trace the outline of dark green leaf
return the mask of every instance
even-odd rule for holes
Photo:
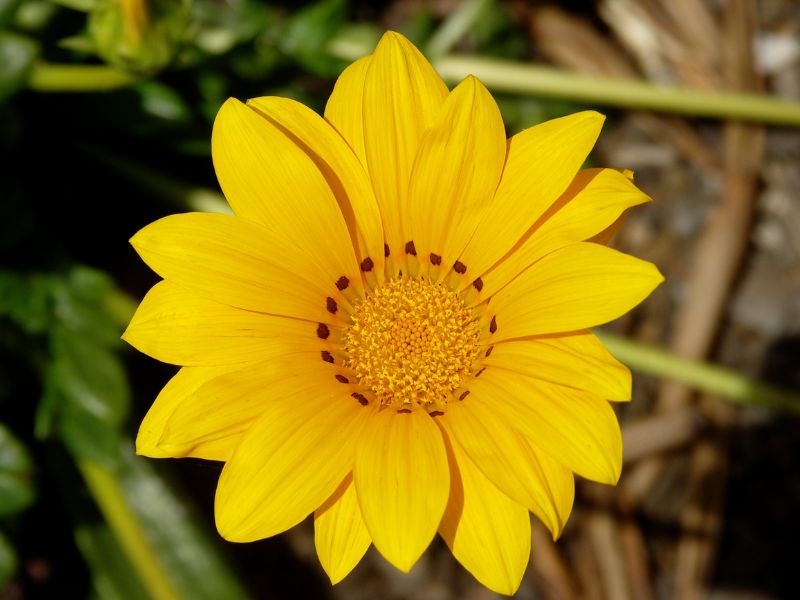
[[[53,362],[47,373],[48,381],[45,398],[58,424],[57,428],[62,438],[76,456],[97,461],[106,465],[114,465],[120,425],[127,415],[130,401],[129,392],[124,370],[119,360],[111,350],[87,337],[58,326],[51,335]]]
[[[16,571],[18,562],[16,552],[7,537],[0,532],[0,589],[3,589],[10,578]]]
[[[101,344],[112,347],[118,345],[121,329],[114,319],[103,310],[103,301],[116,291],[112,280],[103,272],[83,266],[72,267],[67,277],[67,284],[54,288],[54,313],[59,322],[72,332],[87,336]]]
[[[0,422],[0,517],[5,517],[16,513],[30,505],[35,496],[35,492],[32,479],[32,461],[25,447],[4,424]]]
[[[148,597],[148,593],[108,526],[103,523],[82,523],[75,528],[75,540],[78,548],[90,568],[93,588],[97,598],[104,600],[136,600]]]
[[[25,277],[10,271],[0,271],[0,315],[8,317],[28,333],[36,334],[44,332],[48,327],[51,321],[51,299],[53,287],[57,285],[55,281],[47,276],[35,275]]]
[[[0,27],[5,27],[13,17],[17,9],[22,2],[22,0],[0,0]]]
[[[202,526],[187,505],[185,499],[178,496],[153,467],[152,462],[147,459],[135,457],[132,450],[123,453],[124,461],[120,474],[126,497],[137,514],[153,546],[182,597],[197,600],[215,600],[221,598],[228,600],[243,600],[248,597],[219,554],[208,534],[208,525]]]
[[[0,31],[0,103],[12,95],[25,84],[38,53],[38,44],[30,38],[4,31]]]
[[[342,61],[331,57],[326,51],[326,47],[346,21],[347,13],[347,3],[343,0],[321,0],[294,14],[290,20],[280,40],[281,50],[295,59],[305,68],[314,73],[324,76],[334,76],[341,72],[343,65]]]

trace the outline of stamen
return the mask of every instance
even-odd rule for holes
[[[480,325],[472,309],[465,307],[459,295],[446,286],[415,278],[400,277],[389,280],[364,299],[357,302],[351,314],[352,325],[344,332],[345,366],[354,371],[359,383],[374,393],[381,405],[412,409],[419,406],[431,411],[442,411],[452,391],[458,388],[471,371],[473,360],[482,353],[478,344]]]

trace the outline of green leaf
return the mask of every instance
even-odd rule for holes
[[[16,552],[14,548],[6,536],[0,532],[0,590],[2,590],[11,577],[16,572],[18,562]]]
[[[0,423],[0,517],[5,517],[15,514],[31,504],[35,497],[32,472],[33,468],[33,463],[27,450],[20,440],[15,436],[5,424]],[[0,563],[0,579],[2,579],[3,568]]]
[[[126,497],[137,515],[162,563],[182,597],[197,600],[214,600],[221,598],[228,600],[245,600],[248,596],[219,554],[219,550],[209,534],[207,526],[202,526],[184,498],[180,497],[158,473],[149,460],[135,456],[131,449],[123,454],[123,465],[119,472]],[[214,534],[214,540],[220,539]]]
[[[146,113],[168,123],[185,123],[191,120],[191,112],[189,107],[180,95],[172,88],[156,81],[142,81],[134,87],[140,97],[141,106]]]
[[[17,9],[23,1],[21,0],[0,0],[0,27],[5,27],[13,17]]]
[[[110,277],[101,271],[83,266],[76,266],[71,269],[66,278],[66,284],[55,288],[53,292],[54,298],[54,315],[62,325],[72,332],[87,336],[104,346],[113,347],[120,345],[121,328],[112,317],[105,311],[103,305],[106,299],[116,293],[114,284]]]
[[[51,335],[51,346],[53,362],[48,371],[47,399],[48,409],[55,412],[58,431],[64,441],[76,456],[95,461],[108,466],[115,466],[120,427],[128,413],[130,401],[129,390],[124,370],[119,360],[111,350],[91,339],[62,327],[56,327]]]
[[[35,334],[45,332],[51,323],[51,301],[52,289],[55,284],[51,278],[39,275],[32,275],[25,277],[10,271],[0,271],[0,316],[6,316],[28,333]]]
[[[38,54],[38,44],[27,37],[7,32],[0,31],[0,103],[24,86],[33,67],[34,62]]]
[[[76,544],[90,569],[93,589],[97,599],[105,600],[136,600],[148,597],[148,593],[108,526],[104,523],[82,523],[77,525],[74,532]]]
[[[94,8],[97,4],[98,0],[50,0],[50,1],[70,9],[83,12],[87,12]]]
[[[343,0],[321,0],[295,13],[289,21],[280,41],[281,50],[292,57],[306,69],[316,74],[329,77],[337,75],[343,68],[343,62],[330,56],[326,50],[328,44],[346,22],[347,14],[347,3]]]

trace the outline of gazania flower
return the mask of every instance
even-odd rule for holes
[[[234,215],[192,213],[166,217],[137,232],[131,242],[144,261],[163,278],[145,297],[124,337],[148,355],[183,367],[158,396],[141,426],[136,450],[151,457],[197,457],[225,462],[214,503],[219,533],[229,541],[246,542],[282,533],[313,513],[318,556],[333,583],[345,578],[371,544],[394,566],[408,572],[438,532],[464,567],[489,588],[509,595],[518,588],[530,554],[530,512],[558,536],[570,512],[574,493],[573,473],[604,483],[616,483],[621,469],[621,435],[610,402],[630,398],[630,375],[586,329],[617,318],[643,300],[662,279],[655,266],[593,242],[629,208],[648,200],[623,173],[611,169],[579,170],[598,135],[604,117],[587,111],[534,126],[507,140],[496,103],[478,80],[469,76],[450,92],[424,57],[401,35],[387,32],[372,55],[354,62],[339,78],[322,117],[295,101],[274,97],[227,101],[218,112],[212,137],[213,165]]]

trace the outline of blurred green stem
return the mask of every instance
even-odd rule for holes
[[[105,519],[154,600],[181,600],[154,552],[136,516],[128,505],[118,478],[115,474],[91,461],[82,460],[77,462],[79,468],[89,489]]]
[[[751,121],[788,126],[800,126],[800,103],[781,100],[772,96],[726,92],[712,92],[694,89],[655,85],[647,81],[597,77],[577,74],[552,67],[484,57],[451,54],[446,56],[432,56],[433,65],[445,80],[452,83],[460,81],[469,74],[475,75],[489,88],[496,91],[560,98],[586,103],[657,111],[694,116]],[[328,49],[331,54],[340,58],[352,60],[368,54],[372,49],[363,33],[357,36],[346,30],[331,42]]]
[[[35,91],[44,92],[82,92],[105,91],[116,89],[130,85],[136,79],[133,75],[105,65],[54,64],[43,62],[35,63],[28,82],[28,86]]]
[[[437,30],[433,34],[426,45],[426,53],[431,57],[437,57],[449,52],[468,31],[472,28],[476,21],[492,4],[494,0],[467,0],[451,13]]]
[[[677,380],[703,392],[723,396],[734,403],[789,411],[800,413],[800,393],[790,391],[767,385],[725,368],[704,362],[684,359],[664,350],[596,330],[596,334],[614,356],[635,370],[659,377]]]
[[[82,146],[92,157],[124,177],[130,180],[144,189],[151,191],[168,200],[175,206],[182,210],[186,209],[203,212],[231,213],[230,209],[224,197],[221,193],[202,187],[189,186],[183,182],[163,174],[162,172],[104,149],[88,146]]]

